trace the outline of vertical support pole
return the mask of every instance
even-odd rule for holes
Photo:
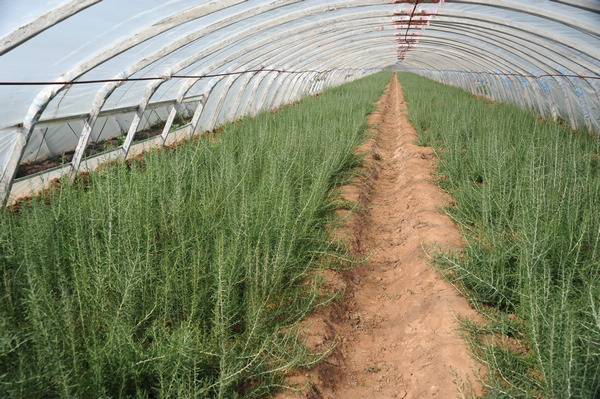
[[[198,123],[205,104],[207,99],[207,97],[203,95],[196,108],[193,115],[191,123],[191,130],[192,134],[195,134]]]
[[[28,141],[28,137],[33,129],[33,125],[31,128],[23,126],[19,129],[16,140],[10,153],[8,161],[5,167],[0,180],[0,206],[4,207],[6,205],[18,167]]]
[[[249,83],[256,73],[251,74],[247,74],[238,78],[238,79],[242,79],[241,86],[235,101],[232,107],[232,112],[230,113],[231,117],[235,120],[239,117],[238,110],[244,94],[246,91]]]
[[[203,96],[202,100],[197,106],[192,119],[191,125],[192,131],[192,135],[197,135],[200,128],[199,123],[202,116],[205,111],[205,106],[208,101],[213,90],[220,80],[221,79],[212,78],[208,86],[208,90],[206,92]],[[212,130],[207,127],[201,127],[205,130]]]
[[[279,74],[275,72],[270,72],[268,78],[263,81],[266,81],[266,88],[259,102],[257,102],[257,106],[256,111],[260,111],[264,109],[265,102],[269,92],[271,84],[273,84],[273,82],[279,75]]]
[[[559,86],[563,92],[563,94],[567,106],[567,110],[570,122],[571,128],[574,130],[576,130],[578,126],[575,117],[574,106],[570,97],[568,89],[565,86],[564,81],[561,80],[561,77],[554,78],[557,80]],[[560,70],[559,73],[563,73]]]
[[[170,79],[170,75],[169,77],[163,77],[161,80],[150,83],[147,87],[142,98],[142,100],[137,109],[132,122],[130,126],[125,140],[121,148],[122,151],[120,157],[125,160],[127,156],[137,130],[147,106],[152,96],[160,86],[166,81]]]
[[[306,88],[309,81],[309,76],[313,75],[312,71],[307,73],[303,73],[299,79],[293,95],[292,101],[296,101],[300,100],[300,98],[306,94],[307,94],[307,92]]]
[[[46,86],[36,97],[30,107],[22,125],[18,132],[17,137],[12,149],[9,154],[8,159],[0,180],[0,206],[5,206],[7,202],[17,171],[19,165],[36,124],[42,114],[50,102],[60,91],[65,89],[67,85]],[[65,80],[69,81],[71,77],[65,77]]]
[[[268,72],[260,72],[253,78],[254,82],[251,83],[251,89],[250,93],[248,97],[251,101],[247,104],[243,110],[240,108],[237,113],[243,115],[247,114],[251,115],[255,114],[256,110],[258,109],[256,106],[256,94],[261,84],[269,74]]]
[[[108,97],[119,87],[126,82],[122,81],[121,82],[109,83],[105,84],[97,93],[91,110],[86,120],[71,162],[70,178],[74,179],[79,171],[83,157],[91,136],[92,131],[98,116]],[[117,78],[125,78],[125,74],[117,75]]]
[[[220,98],[209,125],[206,130],[212,131],[216,126],[218,117],[222,108],[227,95],[230,88],[233,83],[233,76],[226,76],[224,83],[225,87],[224,87],[222,96]]]

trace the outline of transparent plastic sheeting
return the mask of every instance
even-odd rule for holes
[[[585,127],[593,131],[600,131],[600,82],[597,78],[600,70],[600,0],[551,1],[547,0],[492,1],[388,0],[166,0],[94,0],[0,1],[0,81],[6,83],[39,82],[35,85],[0,84],[0,201],[4,202],[10,193],[19,164],[42,161],[74,150],[73,161],[65,168],[74,176],[99,141],[122,135],[122,143],[114,156],[127,157],[138,132],[160,121],[166,121],[157,144],[168,142],[177,113],[186,115],[185,131],[191,134],[213,129],[218,124],[285,104],[330,87],[388,68],[409,70],[499,101],[515,102],[544,116],[569,120],[574,128]],[[83,84],[68,84],[83,81],[101,81]],[[154,80],[128,80],[141,78],[159,78]]]
[[[493,11],[477,2],[466,1],[444,6],[429,27],[419,46],[415,48],[402,64],[403,69],[421,74],[436,81],[460,87],[475,94],[489,97],[497,101],[512,102],[538,113],[545,117],[569,120],[573,129],[586,128],[593,132],[600,132],[600,82],[599,78],[600,66],[600,1],[572,1],[569,5],[546,1],[524,1],[519,8],[502,8],[502,1]]]

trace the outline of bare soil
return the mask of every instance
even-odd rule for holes
[[[347,289],[345,298],[305,320],[306,342],[311,349],[322,351],[337,343],[331,354],[312,370],[299,370],[289,374],[286,383],[291,386],[305,387],[297,392],[290,390],[276,394],[275,398],[408,398],[460,398],[464,393],[454,379],[474,381],[473,374],[478,368],[458,330],[457,316],[479,317],[464,298],[433,270],[424,252],[427,244],[436,244],[443,247],[461,248],[461,237],[453,221],[437,210],[451,200],[431,181],[435,165],[433,149],[416,145],[417,134],[406,118],[407,111],[400,85],[395,75],[369,121],[374,126],[373,137],[357,150],[368,153],[365,169],[368,177],[344,188],[343,194],[347,199],[361,203],[365,209],[351,214],[345,227],[339,232],[348,242],[354,255],[369,257],[364,264],[349,271],[327,273],[326,277],[332,289]]]

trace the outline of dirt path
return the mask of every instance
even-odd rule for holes
[[[435,209],[448,201],[441,190],[429,181],[434,167],[432,149],[415,145],[416,133],[406,119],[406,107],[400,85],[394,76],[370,121],[375,127],[375,137],[361,147],[370,152],[366,168],[370,175],[369,180],[344,188],[344,197],[365,204],[366,210],[353,215],[342,234],[347,236],[356,255],[370,255],[366,264],[343,274],[328,276],[332,286],[348,288],[346,298],[307,320],[308,343],[311,348],[324,350],[335,338],[339,343],[333,353],[314,370],[290,376],[289,382],[301,385],[310,380],[310,388],[298,393],[287,393],[276,397],[313,398],[455,398],[461,396],[451,371],[455,371],[462,379],[476,367],[462,338],[458,335],[455,314],[476,317],[475,313],[453,287],[436,275],[425,258],[421,244],[434,242],[444,246],[460,246],[460,236],[456,227],[447,216],[441,214]]]

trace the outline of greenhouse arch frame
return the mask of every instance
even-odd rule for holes
[[[307,1],[285,0],[174,0],[169,2],[98,0],[69,1],[53,0],[42,5],[24,2],[8,6],[0,20],[0,98],[4,99],[0,115],[0,196],[2,203],[31,194],[67,173],[73,178],[81,171],[90,170],[109,159],[125,157],[215,128],[221,123],[297,101],[304,96],[386,69],[410,71],[497,101],[514,103],[548,118],[567,120],[573,129],[583,128],[594,134],[600,130],[600,2],[591,0],[565,1],[539,0],[512,1],[366,0]],[[16,180],[18,166],[61,156],[72,150],[72,159],[61,166]],[[90,144],[121,135],[127,132],[120,147],[95,156],[86,153]],[[165,123],[159,135],[136,143],[136,134],[161,119]],[[173,129],[175,120],[183,108],[190,118],[183,126]]]

